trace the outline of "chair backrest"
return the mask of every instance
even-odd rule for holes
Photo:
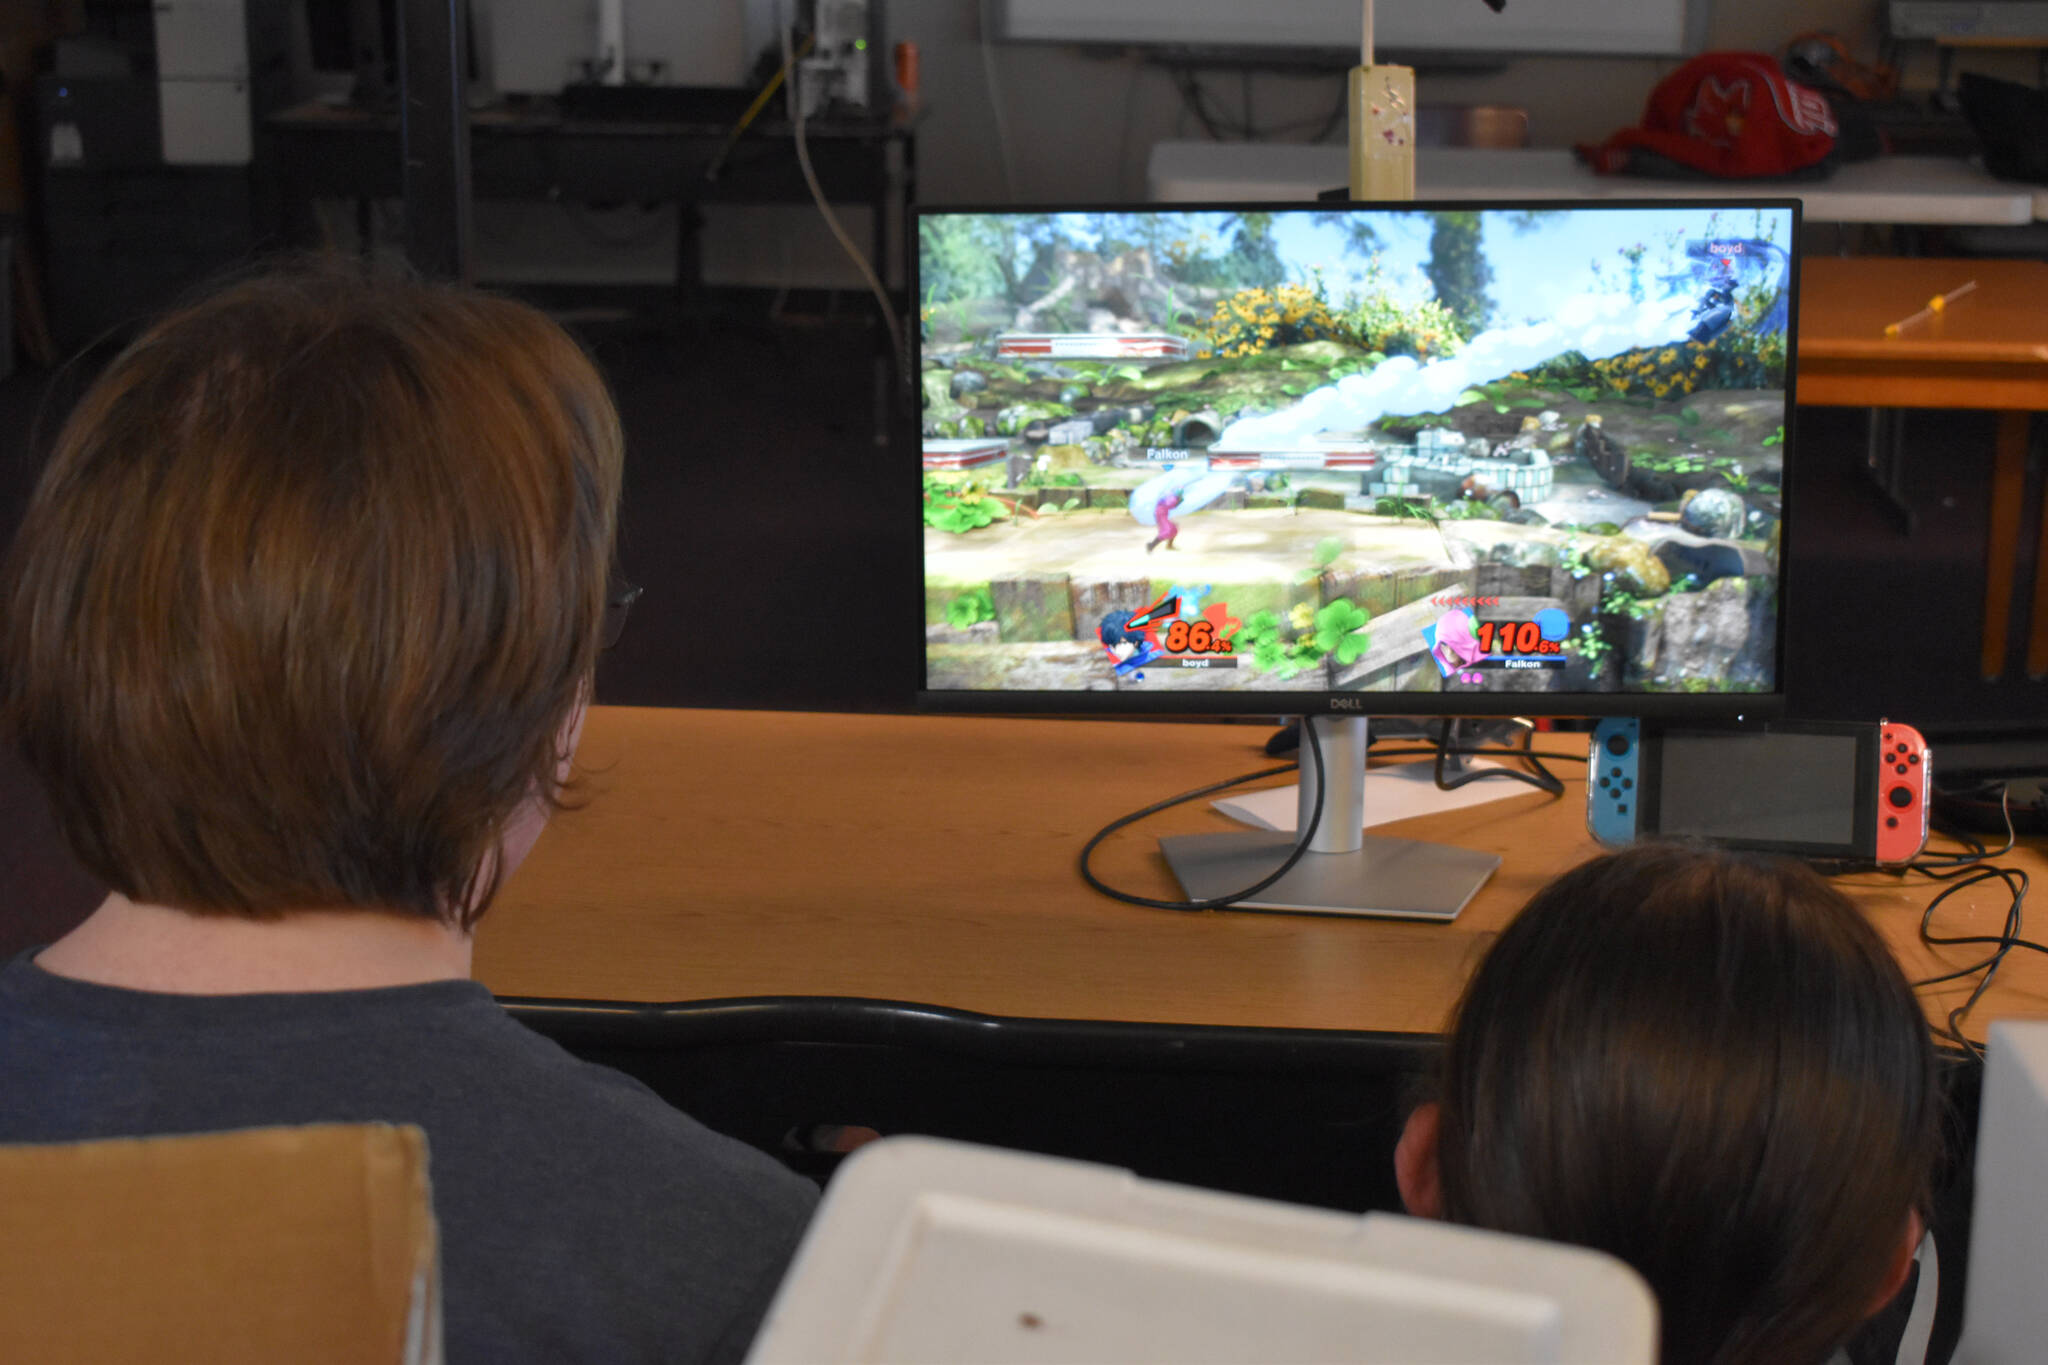
[[[1409,1365],[1455,1362],[1653,1364],[1657,1340],[1657,1310],[1648,1288],[1630,1268],[1600,1253],[1388,1214],[1349,1215],[1149,1181],[1110,1167],[923,1138],[893,1138],[863,1147],[837,1173],[749,1356],[750,1365],[822,1365],[826,1362],[1197,1362],[1343,1361]]]
[[[426,1137],[417,1127],[367,1124],[258,1129],[215,1134],[0,1147],[0,1359],[64,1365],[117,1361],[296,1362],[300,1365],[435,1365],[441,1359],[437,1245],[428,1187]]]
[[[1960,1365],[2038,1365],[2048,1337],[2048,1203],[2048,1022],[2005,1021],[1995,1022],[1990,1029],[1975,1161],[1975,1186],[1962,1333],[1954,1359]]]

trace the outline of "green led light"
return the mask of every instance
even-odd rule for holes
[[[856,39],[854,45],[856,51],[865,51],[868,45],[865,39]]]

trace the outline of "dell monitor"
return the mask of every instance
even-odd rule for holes
[[[1785,496],[1797,293],[1796,200],[1470,203],[920,209],[916,261],[926,707],[951,710],[1122,714],[1769,716],[1782,707]],[[1337,748],[1322,790],[1343,797],[1365,747],[1330,730]],[[1270,841],[1203,885],[1212,890],[1269,856]],[[1356,842],[1348,811],[1318,835]]]

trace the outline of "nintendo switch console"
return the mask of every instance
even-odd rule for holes
[[[1891,865],[1911,861],[1925,845],[1931,796],[1931,756],[1923,738],[1909,726],[1892,723],[1786,723],[1755,729],[1718,729],[1612,717],[1596,727],[1589,750],[1588,829],[1600,843],[1614,848],[1648,836],[1697,837],[1731,846],[1821,858],[1856,859]]]

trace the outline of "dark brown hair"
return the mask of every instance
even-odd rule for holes
[[[617,417],[596,368],[561,328],[525,305],[338,262],[303,262],[228,287],[157,322],[108,366],[65,423],[6,563],[0,627],[0,720],[48,791],[67,840],[87,868],[130,898],[263,918],[291,908],[370,906],[471,923],[495,890],[497,840],[524,802],[557,800],[561,736],[595,665],[623,458]]]
[[[1661,1301],[1664,1365],[1799,1365],[1823,1360],[1876,1305],[1914,1209],[1925,1209],[1939,1138],[1932,1046],[1920,1008],[1887,947],[1848,900],[1802,865],[1690,846],[1653,843],[1581,864],[1538,893],[1493,946],[1460,1001],[1443,1063],[1439,1155],[1445,1216],[1458,1222],[1597,1248],[1625,1260],[1644,1276]]]

